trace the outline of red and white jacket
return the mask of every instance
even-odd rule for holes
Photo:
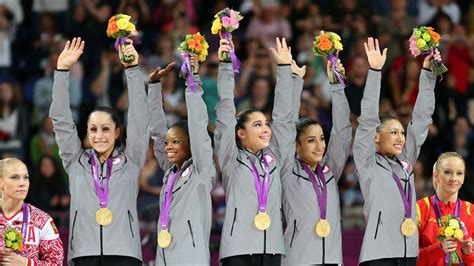
[[[27,203],[29,213],[28,224],[24,241],[24,256],[28,258],[28,266],[63,265],[64,251],[62,242],[59,236],[58,230],[52,218],[45,212]],[[2,232],[9,226],[16,228],[20,233],[22,229],[23,213],[21,209],[11,217],[6,217],[0,210],[0,232]]]

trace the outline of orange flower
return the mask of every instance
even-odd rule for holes
[[[329,34],[324,34],[320,35],[320,42],[330,41],[329,40]]]
[[[200,42],[204,40],[204,37],[199,33],[197,33],[193,35],[193,38],[198,42]]]
[[[197,43],[196,40],[192,39],[191,39],[187,41],[187,44],[189,49],[193,49],[195,48]]]
[[[116,22],[116,18],[117,17],[113,16],[108,20],[109,26],[111,23],[115,23]]]
[[[431,37],[435,43],[438,43],[440,39],[440,35],[437,33],[431,30],[428,30],[429,33]]]
[[[195,46],[195,50],[198,52],[201,52],[203,49],[203,44],[201,42],[197,42]]]
[[[23,251],[23,243],[20,242],[20,244],[18,250],[18,251],[22,252],[20,251]]]
[[[317,49],[318,48],[322,51],[326,51],[332,48],[333,46],[332,42],[328,40],[324,41],[320,41],[317,45]]]
[[[442,224],[446,224],[448,222],[449,218],[446,216],[442,216],[441,218],[441,222]]]
[[[433,31],[435,30],[431,27],[427,27],[425,28],[429,31]]]
[[[444,235],[444,227],[438,227],[438,235]]]
[[[118,27],[117,27],[116,23],[112,24],[109,24],[107,29],[107,33],[108,35],[112,35],[116,33],[118,31]]]

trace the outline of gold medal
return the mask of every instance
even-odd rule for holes
[[[113,216],[111,211],[107,208],[100,208],[96,213],[96,222],[100,225],[104,226],[108,225],[112,222]]]
[[[315,231],[318,236],[323,238],[328,236],[329,235],[331,230],[329,222],[325,219],[320,219],[317,223],[315,227]]]
[[[401,231],[403,235],[409,237],[413,235],[416,231],[416,225],[412,218],[405,218],[401,225]]]
[[[167,248],[170,245],[172,238],[168,230],[161,230],[158,235],[158,237],[157,239],[159,247],[163,248]]]
[[[255,216],[254,220],[254,223],[257,229],[262,231],[264,230],[266,230],[270,227],[271,223],[271,219],[269,215],[265,212],[260,212]]]

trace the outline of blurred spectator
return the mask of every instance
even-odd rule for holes
[[[69,2],[71,1],[65,0],[34,0],[32,8],[33,14],[35,18],[32,25],[39,25],[38,21],[40,20],[39,17],[46,14],[53,16],[61,32],[69,32],[71,21],[68,16],[69,10]],[[37,30],[37,26],[33,27]]]
[[[165,76],[161,78],[163,92],[164,110],[166,115],[167,121],[169,127],[183,118],[186,117],[186,106],[184,102],[184,87],[178,83],[178,76],[176,72],[172,71]]]
[[[401,105],[405,103],[409,103],[410,105],[414,106],[418,93],[419,74],[421,70],[418,59],[412,57],[408,55],[408,57],[403,56],[404,65],[400,65],[400,60],[397,61],[392,65],[389,80],[390,87],[392,99],[395,106]]]
[[[442,12],[449,16],[453,22],[453,23],[458,24],[461,18],[461,11],[458,5],[455,1],[449,0],[418,0],[418,24],[422,25],[426,25],[431,24],[436,15]]]
[[[4,80],[0,82],[0,159],[9,156],[17,157],[21,160],[24,160],[25,152],[25,143],[28,136],[28,123],[27,114],[22,106],[22,102],[19,88],[17,84],[12,81]]]
[[[57,165],[60,165],[62,162],[59,156],[59,149],[55,139],[53,128],[52,120],[49,116],[45,116],[41,127],[37,133],[32,136],[30,146],[30,160],[34,167],[37,167],[39,163],[41,158],[45,155],[54,159]]]
[[[20,23],[23,19],[23,14],[22,10],[17,1],[8,1],[4,3],[0,0],[0,76],[6,76],[10,73],[9,69],[12,64],[12,48],[11,46],[14,41],[15,37],[15,32],[17,23]]]
[[[368,64],[366,58],[358,55],[352,58],[352,63],[350,67],[347,71],[347,86],[345,90],[345,93],[348,100],[351,112],[359,116],[361,111],[360,103],[362,99],[365,86],[365,83],[368,71]]]
[[[271,112],[273,105],[273,88],[271,84],[271,81],[264,77],[256,77],[249,86],[250,88],[248,97],[244,100],[239,103],[237,107],[237,112],[247,109],[253,109],[261,111],[265,113]]]
[[[159,198],[163,181],[164,172],[160,168],[157,161],[154,156],[153,149],[153,140],[150,140],[150,142],[147,153],[147,158],[145,163],[142,169],[139,179],[139,192],[137,200],[137,208],[139,216],[141,216],[143,212],[152,209],[157,216],[156,211],[157,209],[159,212]]]
[[[31,179],[30,201],[38,207],[45,211],[64,210],[69,207],[70,199],[64,175],[62,173],[59,169],[58,165],[52,157],[46,155],[41,158],[34,174]]]
[[[180,68],[182,62],[182,58],[177,47],[177,42],[171,34],[167,33],[158,36],[153,43],[153,54],[146,58],[146,67],[150,73],[152,71],[158,67],[163,67],[172,62],[176,62],[176,69]]]
[[[217,83],[217,79],[219,62],[218,58],[217,53],[213,53],[209,55],[208,59],[204,62],[200,68],[202,72],[201,77],[203,85],[202,86],[204,92],[203,94],[203,98],[206,104],[207,109],[209,118],[209,128],[212,133],[214,130],[216,119],[215,107],[218,101]]]

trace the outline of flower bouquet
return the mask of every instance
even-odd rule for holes
[[[225,8],[219,12],[214,16],[214,20],[212,24],[211,30],[212,34],[219,34],[221,38],[228,40],[231,44],[232,36],[231,32],[239,28],[239,21],[243,19],[243,16],[241,16],[240,12],[227,8]],[[231,45],[229,53],[224,55],[226,59],[231,61],[233,68],[233,72],[238,73],[241,64],[235,53],[234,47]]]
[[[409,40],[409,49],[414,57],[421,55],[433,54],[438,46],[441,38],[439,34],[434,31],[432,27],[420,26],[422,27],[415,28],[412,35]],[[448,71],[447,67],[440,61],[436,61],[433,57],[430,61],[430,67],[432,70],[434,75],[437,77]]]
[[[332,80],[336,80],[336,84],[340,84],[345,86],[344,79],[346,78],[344,73],[340,73],[337,69],[337,60],[339,52],[343,50],[343,46],[341,42],[341,37],[337,34],[333,32],[327,32],[321,31],[321,35],[315,36],[315,40],[313,43],[313,47],[312,51],[315,56],[326,56],[328,60],[332,62],[332,72],[334,76]]]
[[[207,42],[204,37],[199,32],[195,34],[188,34],[183,42],[179,46],[179,50],[181,51],[184,58],[184,62],[181,67],[181,71],[180,76],[185,77],[187,80],[190,87],[193,92],[195,91],[195,87],[192,75],[193,75],[193,70],[190,62],[190,58],[193,54],[197,56],[199,61],[204,62],[208,54],[208,50],[209,46]]]
[[[23,237],[21,233],[16,229],[12,227],[7,227],[2,237],[5,244],[5,247],[9,248],[15,252],[17,253],[23,251]]]
[[[442,216],[439,220],[438,237],[439,242],[445,238],[453,238],[457,240],[462,240],[465,235],[467,235],[467,230],[464,225],[463,221],[460,221],[458,217],[451,215]],[[456,251],[449,254],[449,261],[445,261],[450,264],[448,265],[458,264],[462,262],[461,256]]]
[[[109,19],[108,24],[107,30],[106,32],[108,37],[116,38],[115,46],[116,50],[121,49],[122,53],[120,60],[129,63],[135,61],[135,56],[128,56],[123,54],[124,49],[127,38],[133,34],[136,31],[135,24],[130,21],[131,17],[127,15],[123,14],[116,14]]]

